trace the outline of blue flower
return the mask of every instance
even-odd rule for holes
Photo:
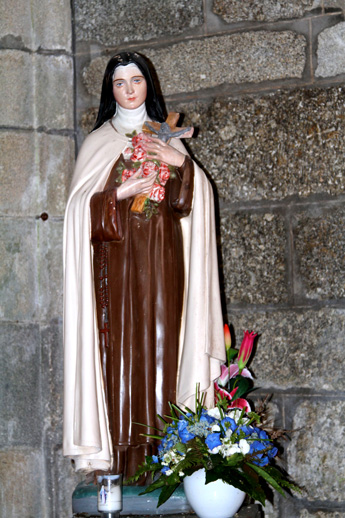
[[[250,446],[250,453],[255,453],[266,449],[267,447],[265,443],[255,440],[257,441],[253,441]]]
[[[209,424],[213,424],[216,420],[217,419],[213,417],[209,415],[208,415],[207,411],[204,409],[203,408],[201,414],[200,418],[200,422],[205,421],[209,423]]]
[[[251,436],[254,431],[258,429],[255,429],[251,426],[246,425],[242,425],[240,428],[240,430],[246,434],[246,436]]]
[[[264,430],[257,428],[255,428],[255,430],[257,433],[259,438],[262,439],[266,439],[266,440],[268,439],[268,435],[267,434]]]
[[[259,453],[263,450],[267,450],[267,448],[271,446],[270,445],[267,441],[263,442],[258,441],[254,441],[250,446],[250,454],[254,454],[255,456],[255,460],[254,458],[253,463],[259,466],[264,466],[268,464],[270,459],[269,459],[268,455],[264,455],[263,453]]]
[[[222,444],[220,438],[220,433],[212,433],[208,435],[208,436],[205,440],[205,442],[209,449],[210,450],[212,451],[215,447],[223,445]]]
[[[161,470],[161,471],[163,474],[167,472],[167,470],[168,472],[170,468],[168,466],[164,466]]]
[[[188,422],[184,420],[180,420],[178,423],[178,432],[182,443],[184,444],[193,439],[194,437],[195,439],[195,435],[190,432],[187,427],[188,426]]]
[[[277,454],[278,452],[278,448],[276,447],[272,447],[267,453],[268,456],[270,460],[274,458]]]
[[[161,441],[161,442],[158,446],[158,453],[161,454],[162,452],[170,450],[174,445],[177,441],[177,440],[176,436],[174,441],[173,439],[167,437],[166,435]]]
[[[152,459],[153,463],[158,463],[159,461],[158,456],[154,455],[152,455]]]
[[[229,427],[232,431],[235,431],[238,427],[238,426],[235,421],[235,420],[230,417],[224,417],[221,421],[221,426],[225,432]]]

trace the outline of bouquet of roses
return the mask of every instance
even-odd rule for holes
[[[273,466],[272,462],[278,451],[269,433],[262,428],[260,416],[251,410],[248,403],[234,397],[238,390],[243,395],[244,388],[240,388],[241,379],[232,390],[233,394],[226,392],[223,398],[222,389],[218,390],[215,407],[207,410],[204,405],[204,396],[196,395],[195,411],[188,409],[183,410],[170,403],[171,414],[160,418],[164,424],[161,435],[144,434],[160,441],[157,455],[148,456],[131,481],[137,480],[145,473],[152,473],[153,481],[142,494],[161,489],[158,507],[167,500],[185,477],[204,467],[206,474],[206,484],[219,479],[241,490],[264,505],[266,496],[264,489],[265,485],[270,485],[284,496],[284,490],[289,488],[297,489],[280,470]],[[245,355],[244,347],[240,349],[237,363],[238,373],[231,378],[235,380],[238,375],[247,378],[243,375],[245,363],[248,359],[249,347]],[[256,335],[246,332],[245,337],[249,338],[252,343]],[[235,356],[232,351],[230,361]],[[236,403],[241,408],[235,408]]]
[[[117,168],[118,175],[118,180],[123,183],[129,178],[139,171],[138,178],[147,176],[155,172],[156,176],[155,182],[149,194],[139,195],[136,198],[132,206],[132,210],[136,212],[145,212],[147,219],[157,212],[157,208],[159,203],[165,199],[165,186],[170,177],[175,174],[175,168],[150,157],[142,146],[142,142],[146,140],[147,136],[143,133],[136,134],[134,131],[130,136],[132,140],[123,152],[123,156],[126,161],[130,160],[132,163],[132,167],[128,168],[121,160]]]

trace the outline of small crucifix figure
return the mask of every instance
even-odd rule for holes
[[[145,122],[143,129],[144,133],[152,135],[152,134],[156,134],[158,138],[164,142],[168,142],[172,138],[179,138],[177,137],[189,138],[192,136],[194,129],[193,127],[179,128],[178,129],[176,125],[179,119],[180,113],[170,112],[165,122],[161,123],[155,122]]]

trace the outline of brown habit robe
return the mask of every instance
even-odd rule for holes
[[[182,167],[177,170],[174,178],[170,177],[166,185],[165,199],[157,206],[158,213],[147,219],[145,213],[135,213],[130,210],[134,198],[116,201],[116,186],[120,185],[116,168],[121,160],[129,168],[133,164],[125,161],[122,155],[113,167],[103,191],[95,194],[91,200],[92,241],[94,250],[94,276],[102,367],[114,457],[113,471],[130,477],[152,451],[152,441],[140,434],[155,432],[133,423],[148,424],[159,428],[161,423],[157,418],[157,413],[163,415],[169,413],[168,401],[176,402],[176,382],[179,336],[181,320],[184,285],[183,248],[180,218],[188,215],[191,209],[193,193],[193,163],[188,156]]]

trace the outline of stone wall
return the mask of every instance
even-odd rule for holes
[[[24,3],[17,0],[0,7],[1,75],[1,232],[1,390],[1,488],[3,517],[69,517],[71,492],[78,479],[61,455],[62,359],[61,237],[64,205],[73,168],[74,153],[93,124],[105,65],[110,56],[120,49],[135,49],[147,55],[155,65],[168,108],[187,114],[184,121],[199,128],[198,137],[189,142],[190,151],[209,173],[216,193],[225,320],[232,324],[239,342],[243,328],[256,329],[261,335],[252,365],[261,394],[274,393],[272,406],[277,424],[296,431],[284,446],[283,462],[296,481],[306,487],[302,494],[285,500],[277,496],[265,509],[265,518],[345,518],[343,437],[345,432],[344,347],[345,315],[344,161],[345,155],[345,43],[344,0],[178,0],[111,0],[72,0],[43,0]],[[13,480],[24,485],[23,497],[19,499]]]

